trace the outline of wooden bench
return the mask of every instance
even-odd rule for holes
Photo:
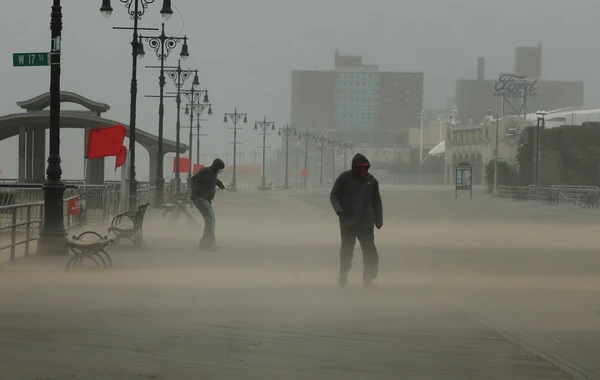
[[[114,243],[114,239],[104,236],[104,237],[93,231],[82,232],[79,236],[73,236],[72,239],[67,242],[66,245],[73,254],[66,266],[66,271],[77,266],[81,266],[84,259],[88,259],[94,262],[97,268],[101,268],[97,258],[102,263],[102,267],[112,266],[112,261],[110,255],[106,252],[105,248]],[[103,255],[108,259],[105,262]]]
[[[542,203],[545,205],[558,205],[560,202],[560,190],[550,190],[545,196],[543,199]]]
[[[599,203],[600,193],[596,192],[592,193],[583,194],[581,199],[580,200],[579,204],[581,208],[593,208],[591,207],[597,208],[599,207]]]
[[[116,235],[114,240],[115,244],[118,244],[122,238],[128,239],[132,242],[135,248],[140,247],[143,243],[143,227],[144,217],[148,207],[149,203],[138,206],[137,212],[130,211],[120,214],[114,217],[108,230]]]
[[[517,191],[513,194],[512,198],[513,202],[523,202],[527,201],[527,191],[525,190],[521,190],[517,189]]]

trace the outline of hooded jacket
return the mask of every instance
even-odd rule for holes
[[[364,178],[359,175],[359,167],[362,163],[370,166],[368,159],[361,154],[356,154],[352,160],[352,166],[351,170],[341,173],[335,182],[330,195],[330,200],[335,212],[339,215],[340,223],[342,227],[348,227],[371,228],[374,226],[381,228],[383,224],[382,203],[380,194],[378,181],[369,173]]]
[[[205,167],[199,170],[191,179],[191,200],[201,199],[205,199],[210,202],[214,198],[217,186],[224,187],[221,181],[217,179],[217,171],[224,169],[225,165],[221,159],[217,158],[213,162],[209,167]]]

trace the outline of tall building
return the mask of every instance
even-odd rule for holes
[[[515,52],[515,63],[514,72],[509,75],[526,76],[529,83],[535,83],[533,96],[505,98],[503,106],[503,97],[496,95],[494,87],[499,78],[485,79],[485,70],[483,57],[478,59],[477,79],[459,79],[456,84],[456,97],[455,97],[459,120],[463,122],[482,122],[490,109],[493,115],[501,115],[504,107],[504,115],[511,115],[517,114],[521,111],[528,113],[534,113],[538,110],[553,110],[570,107],[581,107],[584,103],[584,83],[580,81],[558,81],[541,79],[542,62],[541,57],[541,43],[534,47],[516,47]]]
[[[298,129],[307,129],[317,131],[327,131],[328,135],[339,140],[363,143],[369,146],[380,145],[403,146],[407,144],[408,128],[419,125],[419,115],[423,105],[423,72],[400,72],[380,71],[378,66],[363,64],[361,55],[340,55],[336,50],[333,70],[292,70],[291,121],[293,126]]]

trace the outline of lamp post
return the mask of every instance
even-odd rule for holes
[[[208,105],[200,103],[199,98],[198,100],[195,109],[197,120],[197,124],[196,128],[197,132],[196,134],[197,138],[197,147],[196,152],[197,160],[197,164],[200,164],[200,137],[208,135],[200,133],[201,125],[200,121],[208,121],[200,118],[201,116],[208,106],[208,115],[213,115],[212,109],[212,105],[208,103]]]
[[[224,161],[227,165],[228,161],[228,158],[231,157],[231,153],[229,152],[224,152],[223,155]]]
[[[194,88],[198,89],[200,85],[197,73],[197,70],[183,70],[181,67],[181,60],[178,60],[178,67],[169,67],[165,72],[170,79],[172,79],[177,89],[175,97],[176,101],[177,109],[176,134],[176,161],[175,166],[176,194],[180,193],[181,178],[180,177],[180,133],[181,125],[180,121],[181,101],[181,89],[186,80],[190,78],[193,72],[195,75],[193,85]]]
[[[298,145],[294,150],[296,154],[296,170],[295,181],[297,187],[300,182],[299,173],[299,158],[301,151],[301,150]]]
[[[201,94],[204,94],[203,104],[209,104],[208,90],[199,90],[198,70],[196,68],[194,81],[190,90],[181,91],[189,102],[186,105],[185,113],[190,116],[189,135],[189,153],[190,167],[188,172],[187,183],[189,187],[192,174],[192,165],[191,165],[193,158],[193,125],[194,111],[197,102],[199,102]],[[209,106],[209,115],[212,115],[212,108],[213,107]]]
[[[284,188],[287,189],[289,188],[289,172],[288,174],[289,168],[288,164],[289,160],[289,138],[291,134],[296,135],[297,133],[295,128],[290,128],[288,123],[285,128],[280,128],[278,133],[280,136],[283,135],[285,136],[286,146],[285,144],[286,148],[285,171]]]
[[[307,131],[304,132],[299,134],[300,139],[304,138],[305,144],[305,148],[304,153],[305,151],[304,170],[308,172],[308,149],[309,139],[315,136]],[[303,186],[306,190],[307,186],[307,177],[303,177]]]
[[[336,150],[338,146],[338,145],[337,141],[331,139],[329,143],[332,148],[332,181],[335,181],[335,160]]]
[[[344,153],[344,171],[348,170],[347,169],[348,157],[348,150],[351,150],[352,148],[351,142],[349,143],[343,143],[342,146]]]
[[[438,114],[437,117],[438,122],[439,126],[439,143],[441,143],[443,138],[443,128],[445,120],[445,116],[442,114]]]
[[[494,177],[493,196],[497,195],[497,189],[498,169],[498,156],[499,152],[498,151],[499,121],[499,117],[496,117],[496,137],[494,153]]]
[[[190,128],[190,147],[192,146],[192,142],[193,136],[197,136],[196,143],[196,163],[199,164],[200,160],[200,136],[207,136],[207,134],[201,134],[200,131],[201,128],[200,121],[208,121],[205,119],[201,119],[201,116],[206,109],[208,109],[208,115],[212,115],[212,104],[203,104],[198,96],[197,98],[195,102],[186,104],[185,114],[190,116],[190,126],[182,126],[182,128]],[[190,149],[189,154],[190,164],[193,159],[193,151],[194,150]],[[197,120],[197,124],[195,127],[193,124],[194,115],[196,115]],[[194,128],[196,128],[196,133],[193,133]]]
[[[324,156],[325,144],[326,144],[328,140],[322,135],[321,137],[317,138],[315,136],[315,141],[320,141],[321,162],[320,167],[320,185],[322,188],[323,184],[323,176]]]
[[[256,166],[256,160],[257,156],[261,154],[259,151],[255,150],[254,150],[250,152],[250,155],[253,156],[253,166]],[[264,141],[263,144],[264,146]],[[263,154],[264,156],[264,151]]]
[[[163,156],[164,142],[164,88],[166,83],[165,78],[164,65],[171,51],[183,40],[183,44],[180,54],[181,59],[185,60],[189,57],[189,53],[186,36],[182,37],[172,37],[165,34],[164,22],[162,23],[161,30],[161,34],[157,36],[140,36],[140,39],[144,39],[155,52],[160,63],[160,66],[146,66],[146,68],[159,68],[159,86],[158,139],[158,152],[156,174],[156,188],[155,207],[161,207],[164,202],[164,161]],[[145,97],[156,97],[158,96],[147,96]]]
[[[262,172],[261,185],[260,190],[267,190],[266,181],[266,140],[267,132],[269,129],[273,131],[275,130],[275,123],[271,121],[271,122],[266,120],[266,117],[264,117],[264,120],[260,122],[255,122],[255,130],[262,130],[262,138],[263,142],[262,149]]]
[[[545,127],[545,121],[546,111],[537,111],[536,114],[537,121],[536,128],[536,145],[535,168],[535,185],[539,187],[539,163],[540,159],[541,141],[541,132]]]
[[[67,255],[65,245],[67,232],[64,227],[63,198],[66,186],[61,179],[62,173],[60,151],[60,91],[61,57],[62,9],[60,0],[54,0],[51,9],[51,19],[50,82],[50,135],[48,163],[45,182],[42,188],[44,192],[44,209],[42,229],[38,243],[38,252],[42,255]]]
[[[239,163],[242,167],[244,165],[243,161],[243,157],[245,157],[245,153],[243,152],[237,152],[238,156],[239,156],[238,161],[239,159]]]
[[[237,141],[237,125],[239,121],[243,116],[243,122],[247,123],[247,113],[238,113],[236,107],[233,113],[225,113],[224,122],[227,123],[229,117],[232,121],[234,125],[233,132],[234,130],[233,153],[233,171],[232,180],[230,188],[230,191],[237,191],[236,166]]]
[[[112,29],[133,30],[132,44],[132,76],[130,90],[131,99],[130,104],[129,143],[130,166],[129,175],[130,179],[129,200],[129,204],[130,210],[135,210],[137,205],[137,185],[135,167],[136,120],[137,92],[137,57],[143,57],[143,46],[140,42],[138,36],[139,30],[149,30],[156,31],[156,28],[142,28],[138,27],[138,23],[141,19],[149,5],[156,0],[119,0],[127,9],[128,13],[133,21],[133,28],[125,27],[114,27]],[[160,12],[164,19],[167,20],[172,16],[171,0],[163,0],[163,6]],[[108,17],[112,14],[113,9],[111,5],[111,0],[102,0],[102,4],[100,11],[103,16]]]

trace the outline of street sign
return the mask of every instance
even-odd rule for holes
[[[13,53],[13,67],[24,67],[45,66],[49,66],[50,59],[49,58],[49,53]]]

